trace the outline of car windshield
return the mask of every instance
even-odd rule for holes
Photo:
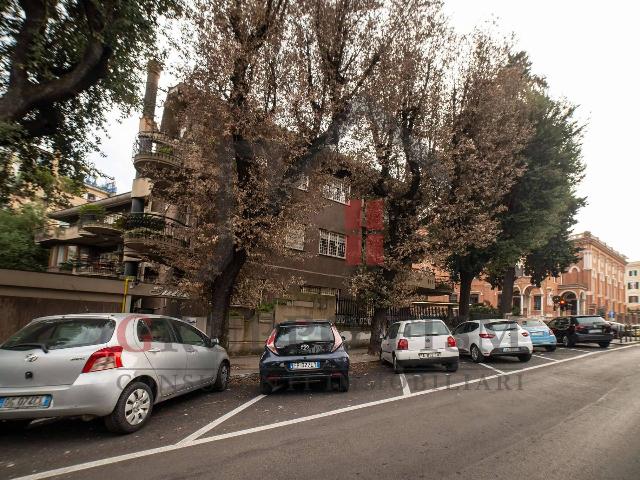
[[[450,333],[445,324],[439,320],[434,321],[419,321],[407,323],[404,328],[404,337],[410,337],[432,336],[441,335],[449,335]]]
[[[539,320],[522,320],[518,322],[522,327],[545,327],[546,325],[543,321]]]
[[[516,330],[517,326],[516,322],[510,321],[505,321],[503,322],[497,322],[487,323],[485,326],[487,329],[495,331],[501,331]]]
[[[276,348],[281,348],[302,343],[321,342],[334,342],[334,336],[330,324],[307,324],[305,325],[280,325],[275,341]]]
[[[592,316],[594,317],[580,317],[576,318],[578,324],[583,325],[606,325],[606,323],[604,319],[600,317],[596,316]]]
[[[11,337],[2,345],[1,349],[27,349],[39,346],[44,350],[69,348],[103,344],[108,342],[111,338],[115,329],[115,320],[100,318],[75,318],[73,319],[54,319],[35,322],[26,326]]]

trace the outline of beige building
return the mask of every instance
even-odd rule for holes
[[[640,312],[640,261],[634,261],[636,262],[631,262],[626,265],[625,280],[625,291],[627,310],[630,312]]]

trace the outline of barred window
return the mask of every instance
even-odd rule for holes
[[[291,249],[303,251],[305,242],[305,232],[303,227],[293,227],[288,229],[285,238],[285,246]]]
[[[347,204],[349,203],[350,189],[350,185],[346,181],[338,179],[333,179],[323,187],[323,196],[326,198],[340,203]]]
[[[346,258],[346,239],[345,235],[335,232],[320,229],[319,254],[340,258]]]

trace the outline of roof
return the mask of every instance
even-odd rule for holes
[[[131,192],[126,192],[121,194],[90,202],[77,206],[49,213],[48,216],[53,219],[60,220],[64,220],[65,218],[77,216],[80,214],[80,208],[84,205],[90,204],[102,206],[107,208],[125,205],[131,202]]]
[[[142,317],[147,318],[171,318],[164,315],[153,314],[123,313],[110,313],[88,313],[70,314],[54,315],[36,318],[32,321],[41,321],[59,319],[89,318],[108,318],[116,320],[123,320],[129,317],[134,317],[138,318]]]

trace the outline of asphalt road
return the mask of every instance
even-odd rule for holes
[[[436,368],[406,372],[403,378],[377,363],[357,366],[352,374],[352,389],[345,394],[315,388],[281,391],[263,398],[252,381],[238,382],[221,394],[193,394],[159,406],[148,426],[133,436],[117,437],[106,433],[99,422],[59,421],[36,425],[20,435],[0,436],[0,478],[14,478],[31,474],[33,478],[61,478],[76,479],[108,477],[146,479],[215,478],[231,479],[280,478],[435,478],[511,479],[519,477],[554,479],[640,479],[640,346],[614,347],[607,351],[580,345],[577,350],[558,349],[555,353],[539,353],[528,364],[505,358],[480,365],[464,362],[458,372],[450,376]]]

